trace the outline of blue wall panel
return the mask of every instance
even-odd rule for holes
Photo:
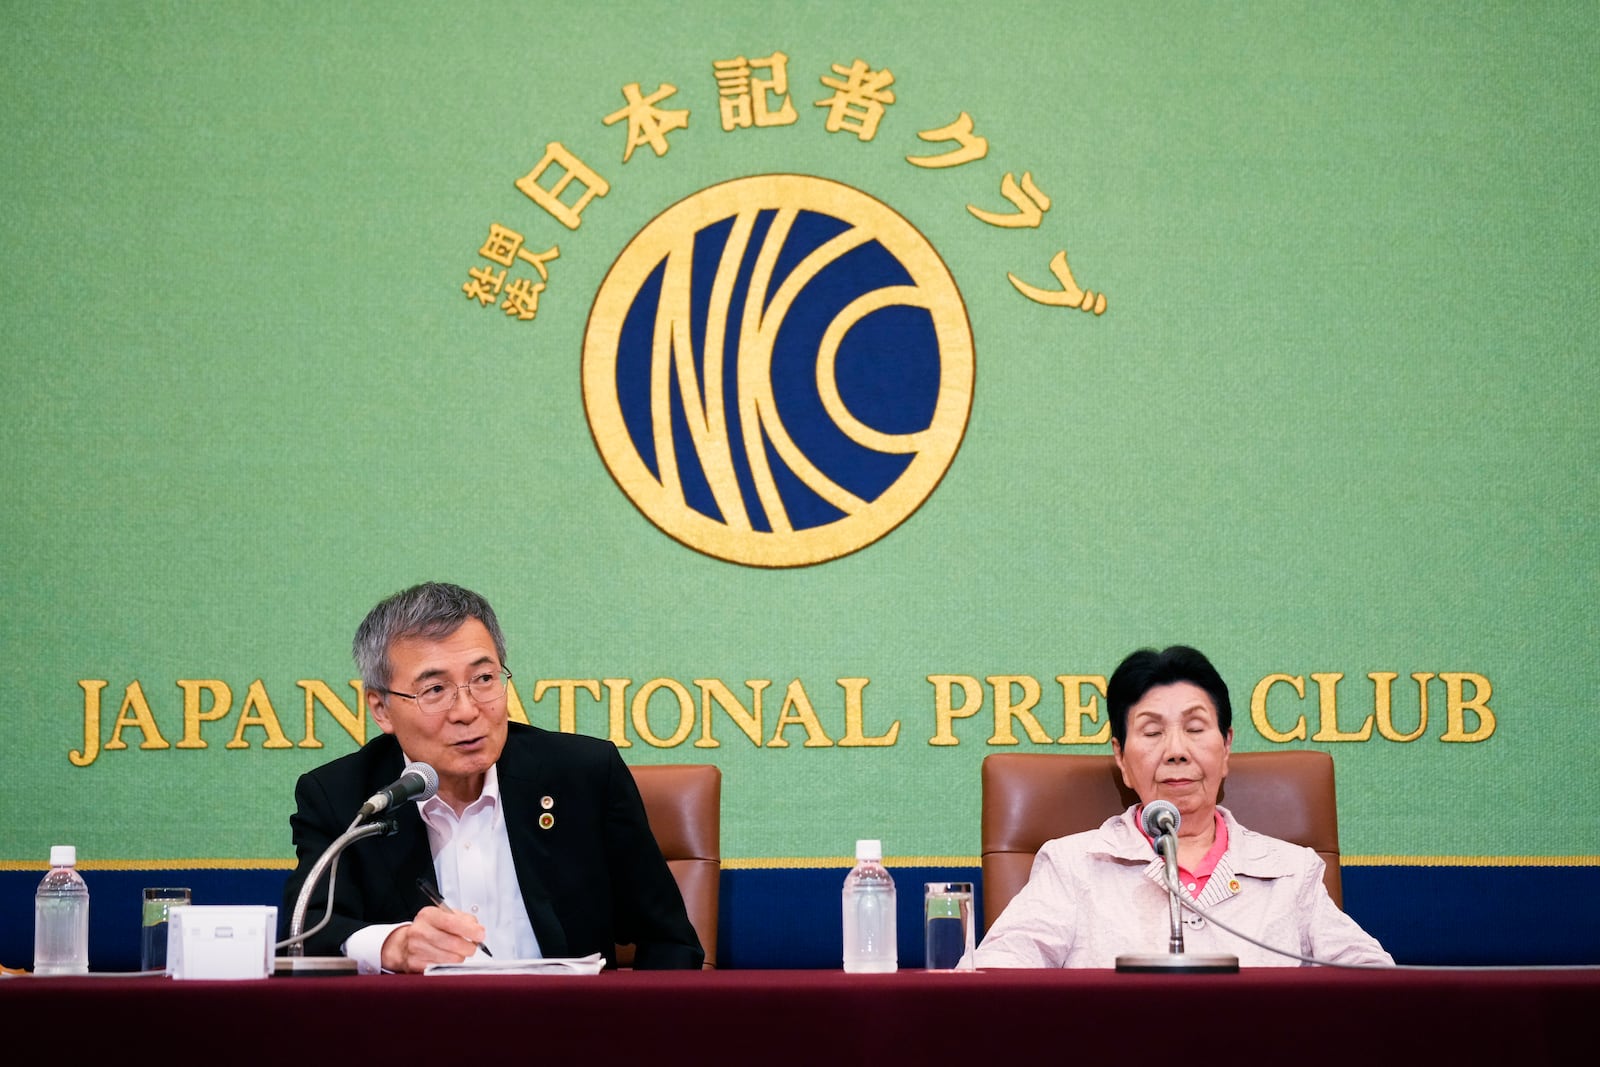
[[[1600,898],[1600,867],[1395,867],[1348,867],[1343,872],[1347,910],[1403,964],[1523,966],[1600,964],[1600,916],[1583,903]],[[741,869],[722,872],[718,962],[724,968],[826,969],[840,967],[842,869]],[[84,873],[91,890],[91,967],[98,971],[136,970],[139,965],[140,890],[149,885],[188,885],[197,904],[278,903],[286,872],[276,870],[90,871]],[[42,871],[0,871],[0,963],[12,968],[32,967],[32,896]],[[899,892],[899,943],[901,967],[921,967],[923,960],[920,923],[921,886],[927,880],[971,880],[978,888],[982,916],[981,880],[978,868],[893,868]]]

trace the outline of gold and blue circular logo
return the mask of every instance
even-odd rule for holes
[[[833,180],[781,173],[727,181],[693,194],[656,217],[625,247],[597,292],[585,333],[582,380],[587,418],[600,455],[621,489],[650,521],[682,544],[713,557],[751,566],[792,567],[826,562],[873,544],[908,518],[930,496],[956,455],[969,418],[974,385],[974,345],[964,303],[948,268],[926,239],[903,217],[873,197]]]

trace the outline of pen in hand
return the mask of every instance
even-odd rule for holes
[[[416,885],[434,905],[447,913],[453,913],[454,909],[450,908],[436,888],[425,879],[419,878]],[[488,957],[492,958],[492,953],[485,943],[478,942],[477,947]]]

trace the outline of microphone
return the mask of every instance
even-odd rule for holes
[[[427,763],[414,762],[407,765],[402,774],[397,780],[371,796],[362,806],[358,814],[358,820],[365,819],[410,800],[415,800],[419,803],[425,802],[437,794],[439,787],[438,773]]]
[[[1175,805],[1165,800],[1155,800],[1144,807],[1142,817],[1142,826],[1146,834],[1152,838],[1157,838],[1165,834],[1177,834],[1182,817]]]
[[[420,761],[407,764],[398,779],[368,798],[347,830],[329,844],[311,868],[301,886],[291,918],[288,938],[278,943],[275,948],[287,949],[288,955],[275,964],[275,974],[320,974],[353,973],[356,968],[353,960],[345,956],[305,957],[304,941],[324,927],[333,915],[334,884],[340,852],[358,840],[375,835],[397,833],[396,817],[388,815],[371,822],[364,821],[410,800],[425,801],[435,796],[439,788],[438,774],[432,766]],[[328,875],[327,903],[321,920],[310,932],[303,930],[311,896],[325,871]]]
[[[1155,800],[1145,805],[1141,817],[1141,825],[1145,833],[1154,839],[1156,848],[1164,862],[1164,887],[1168,896],[1170,933],[1167,955],[1127,954],[1116,957],[1116,969],[1121,972],[1182,973],[1236,973],[1239,968],[1237,957],[1225,954],[1187,954],[1184,945],[1181,921],[1182,904],[1179,897],[1176,834],[1182,817],[1175,805],[1165,800]]]

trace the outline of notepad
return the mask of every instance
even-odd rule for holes
[[[584,957],[567,958],[500,959],[477,956],[459,963],[428,964],[423,973],[427,975],[473,975],[496,974],[518,975],[555,974],[598,974],[604,967],[605,961],[603,955],[597,952]]]

